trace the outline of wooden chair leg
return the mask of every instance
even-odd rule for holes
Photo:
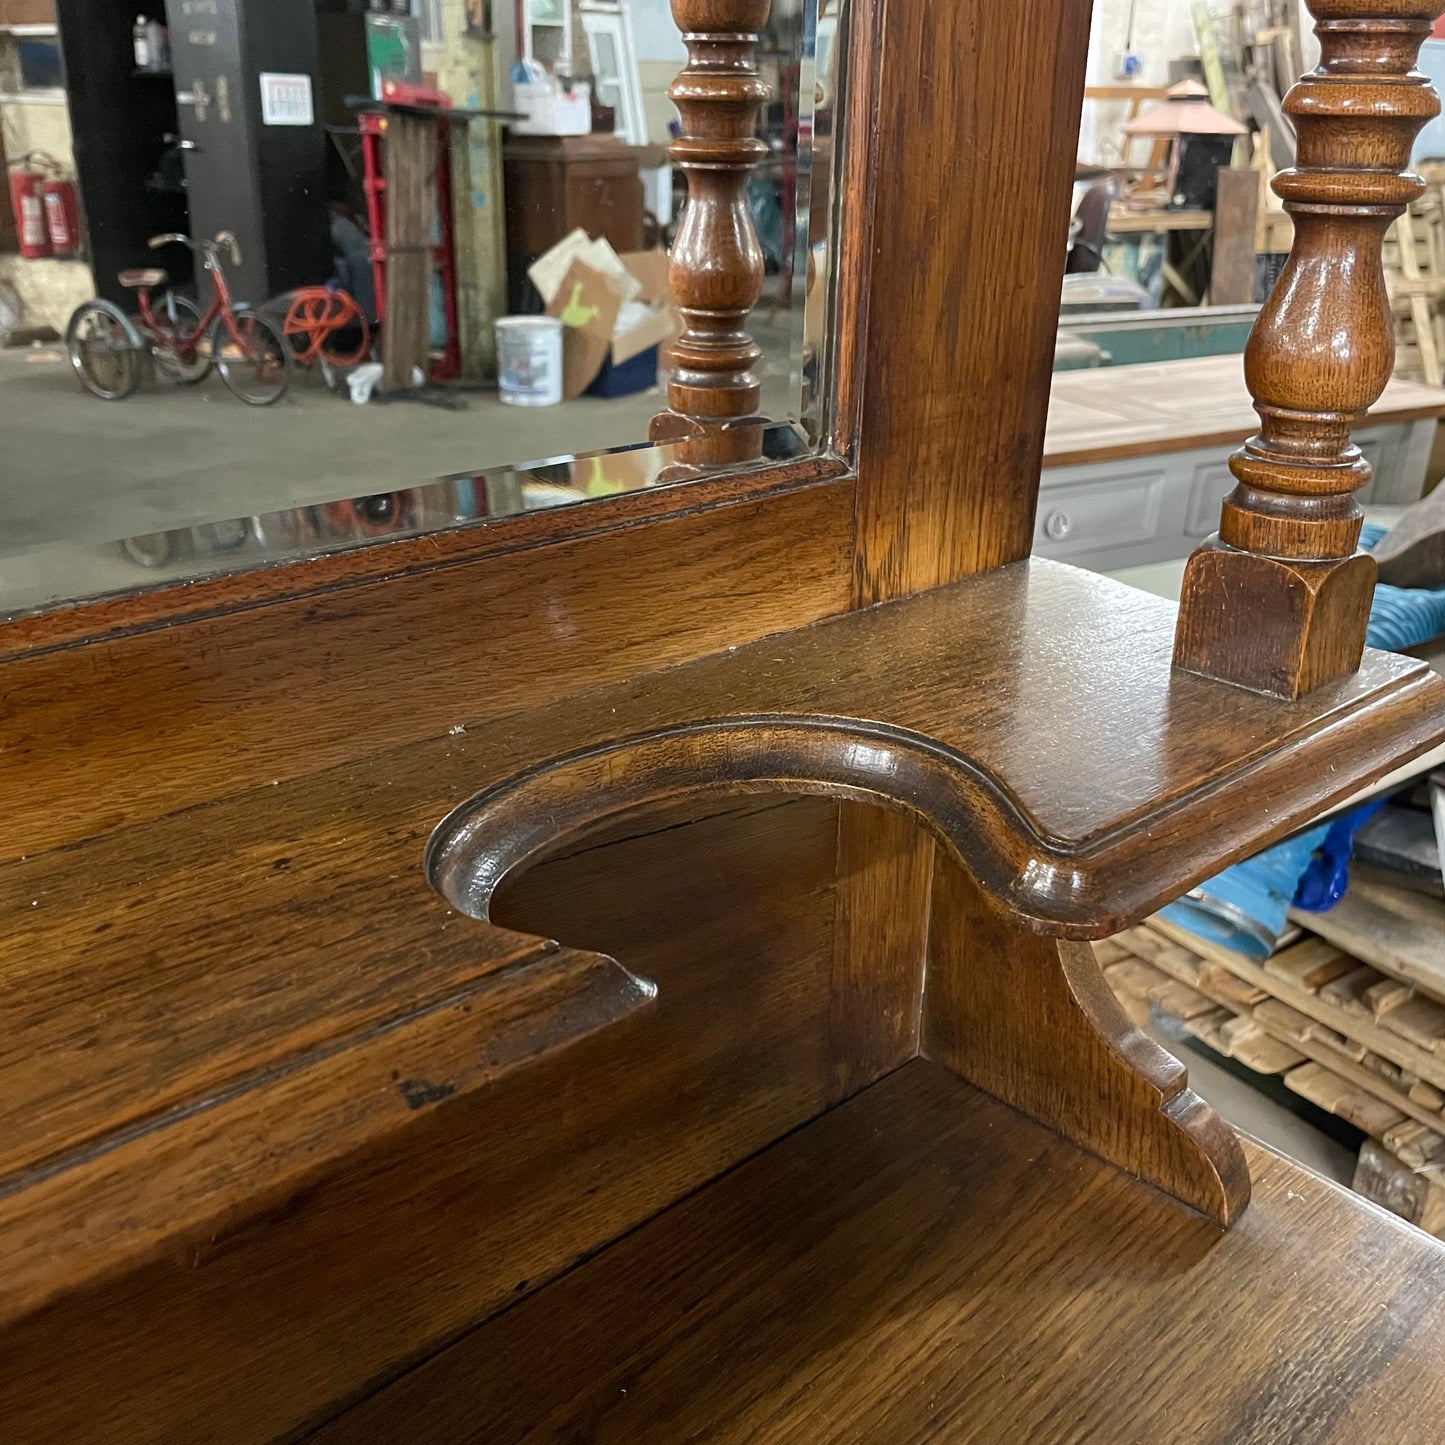
[[[1187,1086],[1186,1069],[1133,1025],[1108,988],[1089,945],[1055,940],[1023,931],[989,901],[956,863],[940,854],[934,881],[929,956],[923,1004],[922,1053],[1095,1153],[1227,1226],[1248,1204],[1250,1183],[1243,1152],[1231,1128]]]

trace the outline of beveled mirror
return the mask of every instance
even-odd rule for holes
[[[668,290],[666,251],[678,233],[688,185],[667,150],[681,129],[669,92],[689,56],[666,0],[305,0],[143,0],[126,10],[102,0],[16,0],[37,18],[0,32],[0,118],[12,181],[0,214],[0,421],[0,616],[666,485],[700,473],[648,438],[653,417],[666,407],[671,344],[683,327]],[[745,63],[757,69],[755,160],[738,180],[763,262],[761,293],[744,322],[758,349],[760,462],[827,447],[829,262],[842,0],[775,0]]]

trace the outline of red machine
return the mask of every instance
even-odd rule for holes
[[[12,206],[16,222],[21,256],[27,259],[40,259],[54,254],[46,221],[43,200],[44,171],[31,156],[25,156],[10,170],[9,180]]]
[[[57,258],[78,255],[83,247],[81,235],[78,194],[75,182],[68,178],[52,175],[43,180],[41,189],[45,221],[52,252]]]

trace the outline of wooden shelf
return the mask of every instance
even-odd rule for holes
[[[1359,674],[1293,704],[1171,672],[1172,605],[1062,564],[1031,561],[694,662],[472,725],[464,697],[446,734],[121,828],[0,865],[0,909],[17,922],[0,943],[0,1319],[25,1323],[62,1299],[83,1310],[86,1292],[236,1237],[405,1137],[461,1128],[503,1074],[530,1077],[543,1059],[601,1030],[626,1029],[652,995],[628,964],[500,929],[483,920],[500,880],[621,814],[682,801],[756,793],[809,793],[900,808],[932,829],[1016,923],[1074,938],[1111,934],[1445,734],[1445,683],[1419,661],[1369,653]],[[1188,1105],[1181,1073],[1150,1061],[1136,1069],[1143,1113]],[[33,837],[57,823],[53,794],[44,817],[9,819]]]
[[[693,792],[818,791],[898,807],[925,821],[1006,908],[1038,933],[1101,938],[1141,918],[1224,865],[1283,835],[1363,784],[1445,737],[1445,682],[1421,662],[1369,651],[1359,673],[1289,704],[1171,670],[1175,607],[1125,586],[1064,565],[1033,559],[907,600],[855,613],[547,711],[521,729],[502,729],[479,744],[478,797],[442,829],[431,858],[439,888],[465,912],[484,918],[488,894],[504,876],[563,837],[615,812]]]
[[[1428,1239],[1331,1184],[1249,1144],[1255,1203],[1234,1230],[1221,1233],[933,1065],[916,1060],[485,1325],[312,1438],[315,1445],[481,1445],[485,1442],[574,1439],[647,1445],[681,1442],[912,1442],[1259,1441],[1277,1445],[1434,1445],[1438,1441],[1441,1339],[1445,1326],[1445,1254]]]

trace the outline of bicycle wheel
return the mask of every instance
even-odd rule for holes
[[[222,316],[212,328],[212,350],[217,368],[228,388],[240,399],[251,406],[271,405],[284,394],[289,384],[291,353],[279,328],[264,317],[249,311],[234,316],[236,335],[233,339]]]
[[[201,332],[203,317],[198,305],[188,297],[168,289],[153,307],[152,358],[158,377],[166,381],[180,385],[196,385],[208,375],[212,364],[211,346]]]
[[[122,400],[135,390],[141,380],[141,357],[128,326],[118,309],[105,301],[94,300],[83,304],[73,313],[67,328],[66,345],[72,367],[82,383],[93,395],[106,400]]]

